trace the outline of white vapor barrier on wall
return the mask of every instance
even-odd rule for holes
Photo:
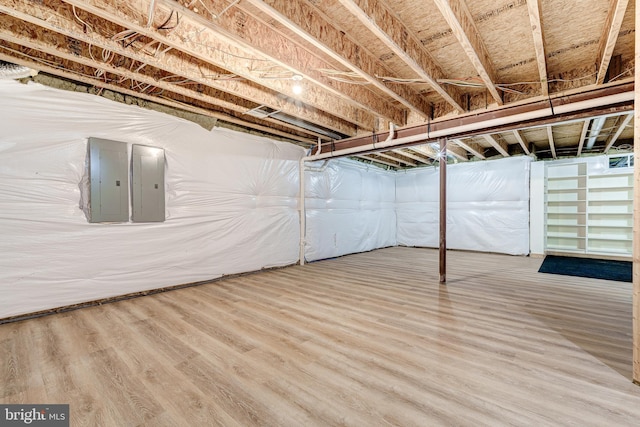
[[[195,124],[170,116],[110,101],[91,95],[57,90],[34,84],[23,85],[13,81],[0,81],[0,296],[0,318],[135,292],[210,279],[226,275],[297,262],[299,243],[299,217],[297,206],[299,160],[304,153],[302,148],[243,133],[220,129],[208,131]],[[166,223],[89,224],[80,207],[80,183],[85,171],[88,136],[127,142],[146,145],[164,148],[166,155]]]
[[[306,218],[306,235],[305,256],[308,261],[323,259],[390,246],[396,246],[395,181],[395,174],[376,167],[369,167],[352,160],[331,160],[324,169],[318,168],[322,162],[308,164],[317,169],[305,172]]]
[[[529,173],[531,158],[521,156],[506,159],[451,165],[447,165],[447,248],[521,255],[529,254]],[[439,168],[427,168],[398,173],[396,182],[397,236],[398,244],[408,246],[439,247]]]

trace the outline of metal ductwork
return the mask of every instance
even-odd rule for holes
[[[263,105],[252,109],[245,112],[245,114],[261,119],[268,118],[272,118],[301,128],[332,139],[337,140],[344,139],[346,135],[339,133],[300,119],[290,115]]]
[[[586,150],[590,150],[594,147],[595,143],[601,132],[606,119],[606,117],[600,117],[593,119],[586,146]]]

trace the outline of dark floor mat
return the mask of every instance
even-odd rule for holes
[[[632,282],[632,262],[626,261],[605,260],[599,259],[583,258],[559,256],[548,255],[545,258],[538,272],[545,273],[574,276],[593,278],[616,281]]]

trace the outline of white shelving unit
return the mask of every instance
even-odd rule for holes
[[[632,252],[633,189],[633,173],[613,173],[605,175],[594,175],[588,177],[588,201],[587,234],[588,240],[587,253],[603,253],[617,255],[631,256]]]
[[[546,209],[546,249],[554,251],[576,253],[584,253],[587,246],[586,238],[587,196],[587,165],[583,163],[572,164],[548,167],[547,174]]]
[[[572,163],[548,166],[547,171],[546,206],[546,252],[578,253],[596,255],[630,257],[632,253],[633,176],[631,171],[614,172],[605,174],[588,174],[588,163]]]

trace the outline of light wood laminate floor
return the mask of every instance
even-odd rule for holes
[[[311,426],[315,425],[396,426],[527,426],[640,426],[640,387],[631,383],[631,284],[536,273],[542,259],[449,251],[448,286],[438,285],[437,250],[390,248],[219,281],[214,283],[0,326],[0,403],[70,403],[72,426]]]

